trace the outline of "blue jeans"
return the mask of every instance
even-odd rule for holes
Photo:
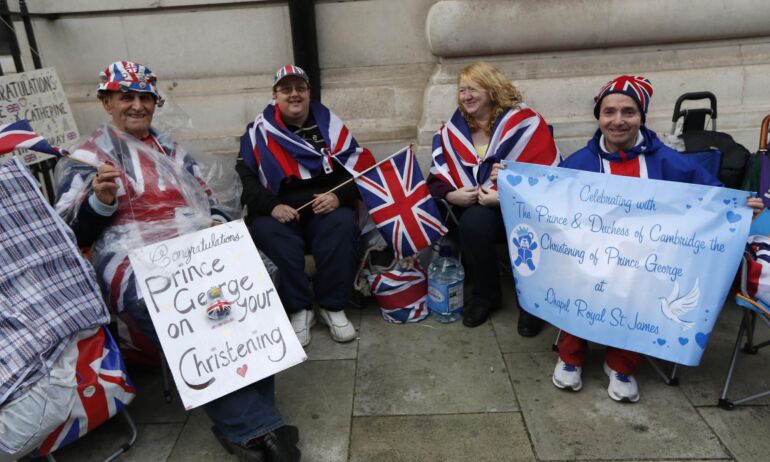
[[[314,257],[317,270],[313,282],[313,291],[320,306],[330,311],[341,311],[352,296],[357,260],[357,240],[358,232],[354,211],[350,208],[342,206],[328,214],[318,215],[311,213],[303,213],[299,219],[285,224],[279,222],[271,216],[256,216],[250,220],[249,227],[253,241],[277,266],[279,272],[278,293],[287,312],[291,314],[311,307],[312,295],[309,278],[305,271],[305,249],[310,246],[310,251]]]
[[[271,376],[221,397],[202,406],[205,411],[214,424],[229,441],[244,446],[250,441],[285,425],[283,419],[275,406],[274,393],[274,377]],[[143,299],[127,305],[126,310],[136,323],[138,329],[160,349],[160,343]]]

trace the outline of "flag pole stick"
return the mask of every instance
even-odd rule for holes
[[[396,155],[400,153],[404,149],[401,149],[390,155],[386,158],[382,160],[362,171],[354,175],[350,178],[331,189],[319,195],[318,197],[331,193],[340,188],[348,184],[371,170],[375,168],[394,157]],[[298,212],[312,204],[317,198],[317,197],[310,201],[309,201],[295,210]],[[412,145],[408,146],[411,150]]]

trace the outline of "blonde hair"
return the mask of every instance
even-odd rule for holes
[[[523,99],[518,89],[495,67],[485,62],[480,61],[467,66],[458,72],[458,87],[463,79],[478,86],[482,90],[486,91],[490,96],[492,107],[490,118],[486,127],[479,127],[476,122],[464,109],[460,101],[459,90],[457,96],[458,108],[472,131],[483,128],[487,135],[491,135],[492,126],[497,118],[507,109],[518,109]]]

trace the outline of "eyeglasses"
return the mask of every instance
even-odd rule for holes
[[[276,88],[276,91],[284,95],[290,95],[295,91],[300,94],[305,93],[309,91],[309,87],[306,85],[299,84],[301,85],[292,85],[280,86]]]

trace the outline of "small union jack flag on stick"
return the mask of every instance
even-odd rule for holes
[[[6,154],[20,148],[24,148],[59,157],[63,155],[60,149],[50,145],[46,139],[34,132],[28,120],[22,118],[21,120],[0,126],[0,155]]]
[[[430,194],[411,147],[408,146],[370,169],[355,177],[358,188],[373,220],[380,231],[395,251],[397,260],[410,256],[426,248],[446,233],[447,229],[442,220],[438,209]]]

